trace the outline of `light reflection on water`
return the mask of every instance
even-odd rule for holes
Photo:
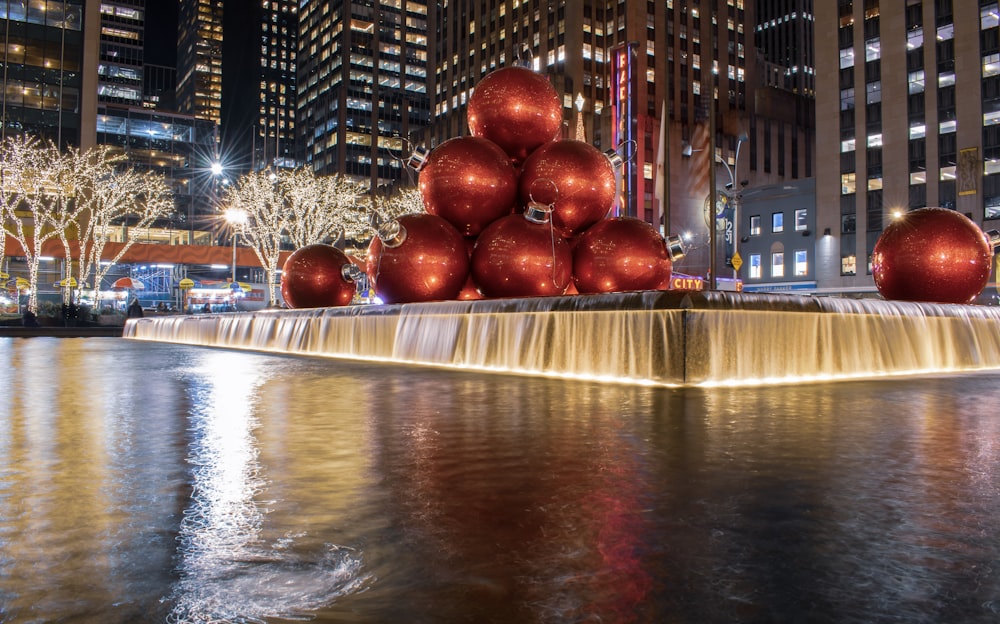
[[[754,389],[665,389],[577,383],[336,362],[106,339],[0,339],[6,407],[0,422],[0,622],[250,622],[310,619],[320,622],[941,622],[994,622],[1000,614],[1000,426],[996,375]]]

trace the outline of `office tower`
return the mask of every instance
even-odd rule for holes
[[[872,289],[871,253],[883,229],[896,212],[927,206],[941,206],[961,211],[988,230],[1000,227],[1000,44],[997,1],[932,0],[841,0],[816,3],[816,23],[831,25],[817,31],[816,50],[817,86],[817,160],[834,165],[817,168],[816,179],[819,228],[829,228],[832,235],[819,258],[826,283],[841,289]]]
[[[222,86],[223,0],[180,0],[178,24],[177,81],[177,99],[179,112],[219,123],[221,115]]]
[[[141,106],[143,101],[143,57],[144,9],[145,0],[103,0],[100,4],[100,56],[98,68],[98,102],[103,103],[115,103],[130,106]]]
[[[97,2],[82,0],[68,0],[64,2],[44,3],[19,1],[0,3],[0,27],[4,41],[2,64],[3,98],[0,108],[3,136],[26,133],[50,139],[62,146],[73,145],[85,148],[93,144],[92,123],[87,126],[96,109],[97,51],[99,21],[96,14]]]
[[[365,1],[303,0],[299,3],[298,79],[298,112],[295,123],[303,160],[318,173],[342,173],[368,180],[376,187],[394,183],[407,176],[402,160],[409,156],[411,136],[430,121],[430,100],[427,90],[429,34],[432,30],[437,3],[426,0],[399,0],[375,3]]]
[[[298,0],[263,0],[259,35],[259,99],[254,131],[253,148],[253,167],[259,168],[271,165],[278,167],[296,167],[296,125],[295,121],[297,84]]]

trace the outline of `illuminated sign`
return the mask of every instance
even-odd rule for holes
[[[700,291],[704,289],[704,282],[703,278],[684,275],[674,275],[671,279],[671,290]]]
[[[625,143],[635,145],[636,131],[635,99],[636,95],[635,80],[635,60],[638,47],[637,43],[633,42],[616,46],[611,53],[611,79],[612,141],[615,149],[620,149]],[[636,163],[634,158],[627,158],[621,169],[621,183],[620,193],[614,208],[615,216],[637,216],[636,197]]]

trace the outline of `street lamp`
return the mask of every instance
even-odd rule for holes
[[[742,196],[740,191],[737,187],[736,175],[740,152],[740,148],[746,137],[741,134],[738,138],[735,153],[734,163],[732,167],[720,156],[716,154],[716,160],[725,166],[731,182],[725,185],[728,197],[732,204],[732,244],[733,254],[731,262],[734,270],[733,278],[738,280],[738,272],[739,266],[743,261],[739,259],[738,248],[739,239],[738,234],[739,212]],[[741,182],[741,186],[747,183]]]
[[[239,229],[247,224],[247,214],[244,210],[235,208],[227,208],[224,213],[225,220],[233,229],[232,271],[232,283],[237,284],[236,273],[236,249]]]

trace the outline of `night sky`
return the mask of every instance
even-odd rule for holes
[[[178,0],[153,0],[146,3],[145,43],[144,58],[145,62],[152,64],[174,67],[176,62]]]

